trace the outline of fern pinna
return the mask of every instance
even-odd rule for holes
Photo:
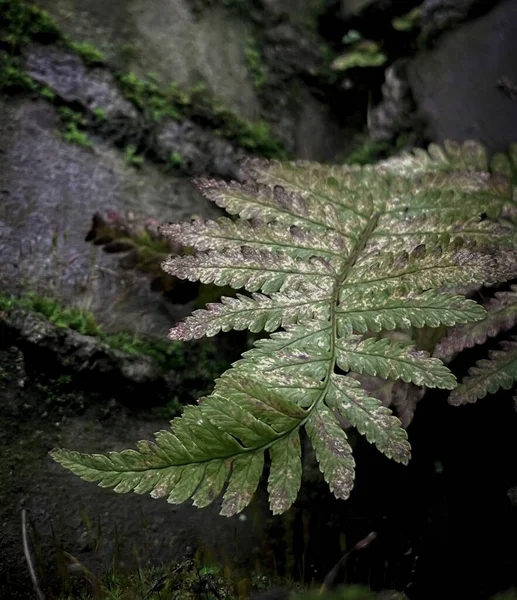
[[[88,455],[64,449],[53,450],[53,458],[84,479],[123,492],[149,493],[179,504],[191,498],[197,507],[207,506],[225,490],[220,514],[230,516],[242,510],[251,500],[263,471],[266,449],[271,460],[268,483],[271,510],[276,514],[286,511],[296,499],[302,476],[300,431],[303,426],[311,442],[324,477],[335,496],[346,500],[354,484],[354,461],[350,445],[338,417],[343,417],[390,459],[406,464],[411,456],[406,432],[392,412],[364,390],[354,375],[361,374],[412,383],[421,386],[454,389],[456,380],[444,363],[412,345],[391,339],[386,332],[397,329],[448,326],[484,319],[485,311],[477,303],[453,292],[456,287],[502,281],[515,274],[511,232],[481,217],[488,209],[497,218],[511,202],[511,188],[506,179],[483,175],[467,178],[446,170],[414,169],[409,177],[399,165],[360,168],[332,167],[305,162],[283,164],[251,159],[243,165],[244,184],[201,179],[195,182],[203,195],[239,218],[166,225],[162,230],[174,241],[198,252],[168,259],[162,268],[177,277],[249,291],[197,310],[169,332],[172,340],[188,340],[232,329],[274,332],[260,341],[216,381],[214,391],[171,422],[171,430],[157,432],[155,442],[141,441],[135,450]],[[496,243],[505,249],[496,252]]]
[[[500,349],[490,350],[487,357],[480,360],[469,369],[469,373],[450,394],[449,402],[454,405],[473,403],[489,394],[495,393],[501,388],[508,390],[515,386],[517,379],[517,337],[510,332],[517,324],[517,285],[510,285],[509,289],[498,291],[482,304],[488,313],[483,320],[458,325],[449,329],[446,336],[435,347],[432,355],[448,362],[464,349],[483,344],[490,338],[498,338]],[[447,171],[468,179],[475,185],[476,178],[485,177],[490,173],[498,179],[499,185],[506,186],[509,198],[513,196],[517,198],[517,143],[512,144],[506,153],[498,153],[489,160],[486,150],[480,143],[468,142],[461,146],[448,142],[443,149],[432,145],[429,154],[417,149],[414,154],[402,156],[386,162],[384,167],[391,171],[406,174],[425,171]],[[486,213],[505,224],[505,228],[500,230],[497,243],[510,248],[517,241],[515,226],[517,222],[516,203],[510,200],[501,210],[496,202],[493,213],[490,203],[486,204]],[[491,290],[482,290],[490,296]]]

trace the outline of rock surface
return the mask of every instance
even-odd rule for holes
[[[358,14],[365,9],[373,5],[382,3],[382,0],[341,0],[341,14],[346,18],[357,15]]]
[[[421,22],[422,32],[424,37],[432,37],[440,33],[445,30],[451,29],[465,21],[475,12],[480,13],[485,12],[495,5],[499,0],[492,1],[478,0],[425,0],[422,5],[421,10]]]
[[[114,329],[134,330],[164,336],[174,319],[190,312],[184,307],[175,312],[158,294],[149,291],[149,278],[136,272],[119,270],[114,260],[100,249],[84,241],[94,212],[112,209],[121,214],[131,211],[163,222],[189,219],[194,213],[210,219],[221,213],[215,207],[202,198],[185,178],[166,175],[150,164],[138,170],[126,165],[119,152],[98,141],[92,149],[85,149],[64,141],[58,131],[59,123],[53,106],[42,100],[18,100],[1,101],[0,118],[0,253],[3,257],[0,272],[0,291],[12,293],[35,291],[41,295],[58,296],[62,302],[92,310],[105,325]]]
[[[299,0],[263,1],[249,11],[232,10],[221,2],[184,0],[167,0],[155,6],[142,0],[115,0],[108,5],[100,0],[79,0],[71,6],[69,0],[42,0],[40,4],[57,19],[64,32],[74,40],[91,43],[106,52],[111,68],[122,73],[134,72],[143,79],[151,72],[164,87],[173,81],[185,89],[200,82],[224,104],[233,108],[246,119],[253,121],[264,120],[272,124],[274,134],[295,156],[314,160],[327,161],[344,152],[348,146],[345,129],[339,119],[328,111],[323,103],[313,97],[321,91],[317,73],[323,62],[318,45],[321,40],[306,28],[308,21],[314,23],[321,6],[318,0],[303,2]],[[266,83],[262,86],[256,85],[248,56],[249,47],[258,48],[261,66],[265,67]],[[314,123],[315,141],[305,135],[307,121]],[[320,143],[323,136],[328,138],[325,144]],[[201,140],[197,146],[204,147]],[[74,18],[69,18],[72,10]]]
[[[111,73],[103,68],[88,68],[79,56],[71,51],[53,45],[31,44],[26,53],[24,69],[35,81],[49,88],[63,100],[69,103],[77,102],[89,110],[100,109],[104,111],[106,118],[124,117],[132,119],[137,118],[137,112],[131,103],[125,100],[118,89]]]
[[[121,70],[134,72],[142,78],[149,72],[155,73],[164,86],[173,81],[186,87],[201,81],[206,82],[210,90],[225,102],[238,110],[246,117],[252,119],[258,116],[258,105],[250,75],[247,68],[244,51],[250,32],[249,26],[229,13],[221,4],[209,6],[196,17],[189,0],[167,0],[157,3],[150,3],[145,0],[73,0],[43,0],[38,4],[50,11],[64,32],[77,41],[91,43],[105,52],[112,63]]]
[[[517,2],[508,0],[499,4],[485,15],[442,35],[433,49],[420,54],[410,62],[408,69],[409,82],[421,116],[428,123],[426,137],[433,141],[441,142],[445,139],[451,139],[461,142],[467,139],[475,139],[485,143],[490,152],[503,151],[517,138],[517,103],[508,92],[517,81]]]
[[[401,59],[389,66],[385,73],[385,81],[382,87],[383,100],[371,110],[368,126],[371,138],[375,141],[393,141],[397,135],[404,133],[409,136],[414,135],[419,124],[415,114],[415,109],[410,87],[407,80],[407,60]]]
[[[80,377],[91,377],[104,380],[107,387],[125,385],[139,386],[143,390],[145,385],[148,391],[153,384],[165,386],[164,374],[150,357],[130,354],[110,347],[95,337],[85,335],[68,328],[58,327],[41,315],[21,309],[15,309],[4,315],[0,324],[0,330],[3,336],[7,336],[18,347],[45,363],[53,363],[67,372],[72,371]]]

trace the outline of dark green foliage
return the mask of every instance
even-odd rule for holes
[[[334,59],[331,65],[332,69],[339,71],[345,71],[352,68],[361,67],[376,67],[381,66],[387,61],[387,57],[381,50],[379,43],[371,40],[363,39],[361,34],[355,30],[351,30],[344,36],[343,40],[347,47],[345,52]]]
[[[397,17],[392,20],[392,25],[395,30],[404,32],[411,31],[419,27],[421,18],[421,6],[416,6],[404,15]]]
[[[348,164],[364,165],[376,163],[391,156],[396,155],[404,146],[407,142],[406,136],[401,134],[394,143],[386,141],[376,141],[372,140],[366,135],[358,136],[354,149],[345,157],[344,161]]]
[[[442,173],[447,173],[458,181],[471,179],[472,185],[484,185],[489,181],[493,182],[488,188],[485,209],[487,216],[500,223],[497,237],[500,244],[509,248],[517,247],[517,233],[515,228],[517,221],[516,205],[512,198],[515,188],[511,185],[517,183],[517,144],[512,144],[506,153],[499,153],[490,158],[485,148],[479,143],[468,141],[461,146],[447,141],[442,148],[432,144],[427,152],[417,149],[412,156],[408,154],[386,161],[385,167],[398,173]],[[462,350],[486,343],[491,338],[498,338],[500,349],[491,349],[486,356],[469,369],[468,375],[450,395],[450,403],[456,405],[474,402],[496,392],[501,388],[507,390],[513,388],[517,379],[517,342],[511,332],[517,322],[517,289],[514,284],[510,289],[493,293],[488,289],[483,292],[485,296],[494,295],[484,302],[486,317],[479,322],[459,325],[449,329],[446,335],[436,346],[433,355],[448,362]],[[502,212],[498,211],[492,212],[492,203],[498,195],[507,195],[511,200]]]
[[[124,159],[127,165],[138,167],[142,166],[145,160],[143,156],[138,154],[135,146],[131,144],[127,146],[124,155]]]

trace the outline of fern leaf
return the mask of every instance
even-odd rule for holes
[[[489,359],[482,359],[469,369],[469,374],[455,390],[449,395],[449,402],[454,405],[473,403],[485,397],[488,393],[493,394],[501,388],[507,390],[511,389],[517,380],[517,340],[512,340],[500,342],[501,349],[489,352]]]
[[[294,163],[280,163],[276,161],[267,161],[254,158],[245,160],[242,166],[244,174],[251,180],[263,185],[280,186],[284,189],[322,205],[330,205],[343,212],[346,219],[351,220],[351,224],[364,223],[374,209],[374,199],[373,195],[360,192],[372,188],[372,175],[362,172],[355,172],[347,168],[333,167],[306,161],[298,161]],[[385,187],[388,183],[386,179],[375,180]],[[344,189],[347,193],[343,194]]]
[[[352,451],[346,435],[339,425],[337,419],[325,405],[320,405],[313,413],[306,424],[306,429],[313,446],[320,469],[330,489],[337,498],[344,499],[348,498],[353,487],[355,476],[355,462],[352,455]]]
[[[334,204],[323,204],[311,195],[300,195],[280,186],[245,185],[198,179],[197,184],[200,191],[209,199],[232,214],[237,214],[243,219],[259,219],[265,222],[275,221],[278,223],[298,226],[317,231],[335,230],[345,238],[355,240],[358,232],[364,227],[364,219],[357,216],[346,207]]]
[[[445,293],[440,294],[435,291],[428,291],[414,296],[395,298],[385,291],[374,295],[363,289],[358,291],[351,289],[341,295],[340,303],[336,311],[338,331],[342,337],[349,335],[354,331],[364,334],[368,331],[377,332],[384,330],[403,329],[411,327],[437,327],[441,325],[451,326],[456,324],[483,319],[486,313],[480,305],[461,296],[456,296]]]
[[[427,151],[417,148],[411,153],[406,153],[378,164],[379,169],[403,175],[408,177],[431,171],[443,171],[448,172],[456,170],[468,170],[484,172],[488,171],[489,163],[488,153],[484,145],[476,141],[468,140],[461,145],[447,140],[442,147],[435,143],[430,144]]]
[[[284,252],[293,258],[302,258],[306,259],[316,255],[329,259],[336,256],[340,259],[350,251],[350,242],[336,231],[330,231],[323,234],[312,231],[307,231],[293,225],[289,226],[276,223],[271,223],[261,227],[259,222],[253,225],[247,221],[235,221],[222,217],[215,221],[209,221],[203,222],[199,220],[189,223],[169,224],[161,227],[160,232],[176,242],[200,251],[234,248],[240,249],[243,245],[259,250],[278,251]]]
[[[514,229],[488,220],[479,220],[479,217],[463,222],[460,228],[454,214],[445,209],[436,214],[393,222],[393,219],[388,219],[386,227],[380,219],[379,226],[371,237],[383,246],[390,246],[392,252],[396,250],[408,250],[421,244],[432,246],[440,243],[451,244],[461,239],[482,246],[491,246],[496,238],[500,247],[511,248],[517,244]],[[484,211],[483,207],[473,205],[473,212]],[[454,207],[454,203],[446,208]]]
[[[368,396],[357,381],[346,376],[333,375],[331,380],[332,384],[328,399],[329,406],[338,410],[342,417],[348,420],[362,434],[382,452],[388,457],[404,464],[408,463],[410,456],[410,448],[405,430],[401,426],[400,420],[393,416],[390,410],[382,405],[378,399]]]
[[[378,399],[370,395],[354,377],[382,377],[395,383],[451,389],[457,384],[453,375],[440,361],[411,345],[382,337],[382,332],[399,328],[452,326],[482,319],[485,310],[471,301],[443,290],[500,281],[516,275],[513,233],[481,220],[489,197],[493,199],[494,215],[503,214],[513,200],[487,173],[469,172],[486,164],[480,149],[446,147],[444,156],[435,148],[413,168],[416,177],[408,178],[404,169],[328,167],[305,162],[288,164],[251,160],[244,164],[245,184],[197,180],[200,192],[239,219],[166,226],[162,229],[178,243],[197,249],[197,254],[167,259],[162,268],[176,277],[244,289],[253,294],[224,299],[194,313],[172,329],[170,338],[187,340],[232,329],[266,330],[271,336],[261,340],[216,381],[214,391],[171,423],[171,430],[156,433],[156,443],[140,442],[135,450],[101,456],[54,450],[53,457],[81,477],[122,492],[132,490],[179,503],[191,498],[196,506],[205,506],[223,493],[221,513],[229,516],[242,510],[251,500],[262,474],[266,450],[272,460],[268,483],[271,509],[276,515],[288,509],[297,497],[301,476],[300,429],[305,427],[325,479],[337,498],[348,498],[354,482],[354,461],[348,441],[336,415],[345,419],[388,457],[405,464],[410,458],[410,446],[400,420]],[[451,165],[469,170],[452,172]]]
[[[359,290],[362,294],[371,291],[379,292],[402,293],[417,292],[440,288],[446,288],[462,285],[492,283],[510,278],[515,268],[512,264],[514,254],[507,262],[504,255],[493,256],[475,248],[464,247],[460,244],[452,244],[445,247],[435,246],[428,249],[420,244],[411,252],[377,254],[373,252],[367,255],[350,269],[349,275],[341,288],[341,293]]]
[[[466,324],[450,329],[436,347],[433,354],[443,360],[449,360],[456,353],[464,349],[485,343],[489,337],[495,337],[503,331],[507,331],[517,324],[517,285],[512,285],[510,291],[496,292],[495,296],[485,305],[486,311],[486,317],[481,321]]]
[[[299,445],[293,442],[301,422],[308,414],[295,403],[277,396],[266,387],[237,375],[220,378],[214,394],[202,401],[199,407],[186,407],[183,416],[172,421],[172,432],[163,431],[156,434],[156,444],[140,442],[137,449],[110,453],[106,456],[81,454],[65,450],[54,450],[51,455],[61,464],[88,481],[98,481],[102,487],[113,487],[118,492],[135,491],[139,493],[150,492],[153,497],[166,497],[170,503],[181,503],[192,497],[197,505],[206,506],[218,496],[229,475],[229,483],[223,499],[221,514],[231,516],[248,504],[254,493],[263,470],[264,451],[277,440],[284,446],[272,450],[274,463],[283,454],[296,471],[296,459],[299,455]],[[295,497],[299,487],[295,478],[282,476],[276,464],[271,485],[275,491],[274,510],[287,506],[288,499]],[[289,438],[288,446],[283,438]],[[268,422],[274,423],[274,429]]]
[[[295,500],[301,485],[302,472],[301,453],[301,448],[299,432],[297,430],[292,432],[289,436],[286,436],[270,448],[271,465],[269,478],[268,489],[270,500],[270,507],[273,514],[280,514],[288,510]]]
[[[352,371],[360,374],[364,373],[386,379],[400,379],[405,382],[430,387],[438,387],[452,390],[456,384],[455,378],[439,359],[430,358],[427,352],[417,350],[412,346],[392,341],[386,338],[377,339],[371,338],[362,339],[358,336],[349,336],[348,338],[338,341],[336,354],[338,366],[345,371]]]
[[[291,289],[297,289],[304,286],[321,282],[328,278],[330,282],[334,274],[332,266],[326,260],[316,256],[307,261],[292,259],[287,254],[274,253],[249,249],[240,250],[210,251],[192,256],[187,256],[172,257],[163,263],[163,269],[167,272],[175,275],[181,279],[198,280],[204,283],[214,283],[219,286],[228,285],[236,289],[243,288],[249,291],[255,291],[260,290],[266,293]]]
[[[303,319],[317,318],[328,319],[328,311],[329,301],[328,292],[320,288],[315,288],[309,293],[298,292],[272,293],[268,296],[253,293],[252,298],[237,294],[237,298],[221,297],[221,303],[211,303],[206,310],[197,310],[189,317],[174,327],[169,334],[170,339],[181,340],[186,340],[214,335],[221,331],[248,329],[253,332],[258,332],[264,330],[270,332]]]

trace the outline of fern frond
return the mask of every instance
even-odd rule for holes
[[[427,151],[420,148],[414,149],[411,153],[407,152],[377,164],[378,168],[405,176],[411,177],[422,173],[440,171],[449,172],[459,170],[485,172],[489,171],[489,156],[485,146],[480,142],[468,140],[461,145],[452,141],[446,140],[442,147],[434,143],[429,145]]]
[[[221,303],[211,303],[206,310],[197,310],[182,322],[177,324],[169,333],[169,338],[177,340],[189,340],[205,336],[209,337],[215,335],[220,331],[239,330],[248,329],[252,332],[266,331],[270,332],[303,319],[316,318],[328,319],[329,295],[328,291],[315,287],[310,293],[297,291],[272,293],[268,296],[256,293],[250,298],[237,293],[237,298],[221,297]]]
[[[425,326],[436,327],[443,325],[451,326],[459,323],[478,321],[484,317],[485,313],[484,309],[474,301],[446,293],[438,293],[433,290],[398,298],[394,297],[387,291],[379,292],[374,295],[366,289],[352,289],[345,290],[341,295],[340,302],[336,311],[338,332],[343,337],[350,335],[354,330],[360,333],[385,331],[415,327],[420,328]]]
[[[275,221],[281,224],[293,225],[317,231],[334,230],[347,239],[355,240],[365,223],[365,218],[359,215],[346,206],[338,203],[321,203],[318,198],[308,194],[301,195],[279,185],[271,186],[256,184],[241,184],[202,179],[197,179],[196,183],[198,188],[203,195],[231,214],[237,214],[243,219],[251,219],[256,218],[268,222]]]
[[[353,335],[336,342],[336,362],[342,370],[382,377],[386,379],[399,379],[407,383],[450,389],[455,387],[456,381],[453,375],[443,364],[440,360],[431,358],[427,352],[417,350],[414,346],[407,345],[384,338],[379,339],[371,338],[363,338]]]
[[[214,250],[220,251],[229,248],[238,249],[244,245],[251,248],[272,251],[281,251],[294,258],[301,258],[305,259],[318,255],[328,259],[336,256],[340,258],[349,253],[351,247],[350,242],[336,231],[328,231],[323,234],[302,229],[294,225],[288,226],[276,223],[270,223],[262,228],[259,223],[254,225],[248,221],[233,221],[222,216],[216,221],[209,221],[205,222],[198,220],[188,223],[168,224],[160,228],[162,234],[182,245],[194,248],[199,251]]]
[[[469,374],[455,390],[449,395],[449,402],[454,405],[473,403],[489,394],[493,394],[501,388],[507,390],[511,389],[517,380],[517,340],[514,338],[500,343],[501,350],[494,350],[489,353],[489,359],[482,359],[469,369]]]
[[[515,275],[517,261],[511,234],[481,219],[490,197],[496,217],[503,213],[512,198],[485,173],[463,180],[447,167],[436,173],[421,159],[425,166],[412,165],[418,176],[408,179],[403,169],[329,167],[305,162],[286,164],[253,160],[244,164],[244,184],[197,180],[201,193],[240,219],[166,226],[163,230],[179,243],[197,249],[196,255],[170,258],[162,265],[165,271],[180,278],[253,291],[251,297],[226,298],[196,312],[172,329],[170,338],[187,340],[232,329],[267,330],[271,337],[259,340],[218,380],[212,393],[171,423],[171,431],[158,432],[155,444],[141,442],[135,450],[98,456],[56,449],[53,458],[84,478],[123,491],[147,492],[180,503],[191,497],[197,506],[206,506],[224,490],[221,514],[234,515],[248,504],[261,477],[266,450],[271,460],[268,487],[272,512],[286,511],[296,498],[301,481],[300,430],[305,427],[326,480],[337,498],[348,498],[354,482],[354,461],[347,437],[336,415],[346,419],[385,455],[404,464],[410,459],[410,446],[400,420],[353,377],[363,374],[429,387],[452,389],[456,384],[453,374],[437,359],[414,346],[382,337],[382,332],[398,328],[447,326],[481,320],[486,312],[469,299],[444,291],[458,286],[500,281]],[[476,146],[467,159],[447,149],[447,164],[487,166]],[[441,165],[446,159],[435,150],[432,162]]]
[[[234,250],[212,251],[190,255],[172,257],[163,263],[163,270],[180,278],[205,283],[214,283],[219,286],[228,285],[235,289],[243,288],[249,291],[262,291],[266,293],[308,287],[320,284],[325,285],[326,278],[329,286],[336,273],[331,262],[317,256],[312,257],[306,261],[292,258],[284,253],[273,253],[268,251],[243,248]]]
[[[407,439],[406,431],[402,428],[399,419],[393,416],[391,410],[383,406],[377,398],[369,397],[358,382],[350,377],[334,374],[331,378],[331,386],[327,402],[330,407],[336,409],[342,417],[348,420],[353,426],[382,452],[390,458],[404,464],[408,463],[410,456],[410,449]]]
[[[507,331],[517,324],[517,285],[512,285],[510,291],[496,292],[494,297],[485,304],[486,316],[483,320],[466,324],[450,329],[447,334],[437,345],[433,354],[443,360],[450,360],[454,354],[468,348],[485,343],[489,337],[495,337],[503,331]]]

